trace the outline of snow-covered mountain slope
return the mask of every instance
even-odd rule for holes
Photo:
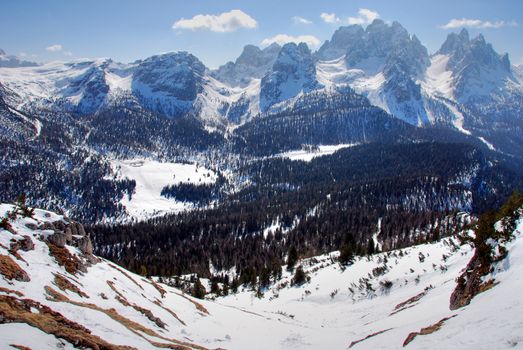
[[[415,126],[433,126],[451,128],[484,141],[498,151],[514,155],[520,150],[523,106],[523,74],[520,68],[511,65],[508,55],[499,55],[482,35],[470,40],[467,30],[450,34],[439,50],[431,56],[415,35],[411,34],[396,21],[390,24],[378,19],[365,28],[359,25],[341,27],[313,54],[305,44],[287,44],[282,47],[274,44],[262,49],[248,44],[237,59],[211,71],[196,57],[187,52],[165,53],[127,64],[117,63],[109,59],[81,60],[70,62],[53,62],[42,65],[26,67],[22,64],[9,68],[0,66],[0,83],[8,98],[3,97],[5,103],[21,112],[40,113],[43,109],[85,115],[130,107],[170,117],[197,116],[209,130],[231,130],[258,116],[264,116],[292,105],[297,98],[314,90],[349,86],[369,99],[372,104]]]
[[[184,349],[231,348],[241,349],[263,345],[252,341],[253,332],[263,339],[276,332],[290,333],[293,326],[277,321],[275,317],[269,319],[241,309],[206,301],[198,301],[180,291],[126,271],[109,262],[86,253],[64,241],[60,243],[50,236],[62,237],[73,228],[72,241],[83,238],[78,226],[53,213],[37,210],[34,219],[20,217],[12,222],[9,231],[0,228],[0,271],[2,275],[0,282],[0,348],[7,348],[11,344],[38,349],[75,348],[79,347],[111,349],[156,349],[161,348]],[[276,348],[280,338],[264,343],[271,348]],[[2,205],[0,209],[2,216],[13,207]]]
[[[227,106],[240,98],[241,93],[227,87],[208,75],[207,68],[194,56],[185,52],[158,55],[129,64],[116,63],[109,59],[83,60],[72,62],[55,62],[33,67],[9,68],[0,68],[0,80],[4,86],[17,93],[17,107],[31,110],[35,108],[51,108],[83,114],[91,114],[115,106],[138,105],[157,113],[171,117],[178,117],[191,112],[212,123],[218,122],[226,116]]]
[[[414,125],[423,124],[429,121],[423,110],[419,87],[415,80],[424,72],[429,62],[428,52],[415,36],[411,36],[397,21],[389,25],[380,20],[376,20],[364,30],[360,25],[355,25],[338,29],[330,41],[325,42],[315,55],[319,62],[320,81],[324,81],[328,86],[330,82],[335,84],[341,82],[346,83],[369,98],[373,104]]]
[[[285,271],[280,282],[263,291],[264,297],[257,298],[254,291],[246,290],[213,301],[194,299],[178,290],[124,270],[107,261],[91,255],[88,240],[82,226],[56,214],[36,209],[33,219],[19,215],[0,230],[0,273],[0,344],[4,347],[16,345],[42,349],[85,347],[115,349],[146,349],[165,348],[188,349],[223,348],[232,349],[318,349],[322,348],[398,349],[404,346],[416,349],[436,348],[443,349],[467,348],[484,349],[518,347],[523,341],[520,333],[522,308],[517,291],[523,287],[523,220],[516,221],[513,239],[503,243],[507,254],[493,265],[491,273],[484,277],[484,291],[476,296],[466,307],[450,310],[448,301],[456,288],[456,280],[462,273],[474,252],[469,244],[460,245],[457,238],[446,238],[439,241],[356,259],[344,269],[337,262],[337,252],[300,261],[309,278],[303,285],[291,285],[291,273]],[[14,209],[9,205],[1,205],[1,215]],[[490,240],[490,246],[501,253],[498,241]]]
[[[316,78],[316,70],[310,49],[305,43],[296,44],[294,43],[288,43],[283,46],[270,72],[265,75],[261,81],[260,96],[260,109],[264,112],[277,103],[293,98],[301,93],[306,93],[321,87]]]

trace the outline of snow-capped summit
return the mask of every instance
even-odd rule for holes
[[[450,33],[441,47],[436,54],[442,54],[446,55],[451,54],[456,54],[463,55],[463,51],[465,50],[465,47],[470,41],[468,32],[464,27],[459,34],[455,33]]]
[[[319,60],[318,65],[320,81],[326,85],[348,84],[357,91],[367,96],[372,103],[393,114],[397,117],[415,125],[427,123],[428,119],[421,102],[421,89],[417,81],[423,74],[430,62],[427,51],[415,35],[411,36],[402,25],[395,21],[390,25],[376,18],[365,30],[362,26],[357,25],[342,27],[335,32],[331,40],[326,42],[319,50],[316,56]]]
[[[451,32],[437,54],[448,56],[448,61],[446,65],[446,69],[452,72],[452,76],[454,81],[454,97],[462,103],[466,103],[470,99],[477,99],[482,96],[488,96],[505,85],[507,79],[512,79],[512,71],[510,62],[507,54],[501,55],[494,50],[491,44],[486,42],[485,38],[480,34],[475,38],[471,40],[466,29],[463,29],[459,35]]]
[[[305,43],[296,44],[294,43],[288,43],[283,46],[270,72],[262,78],[261,82],[260,101],[260,107],[261,111],[265,112],[273,105],[296,96],[301,92],[308,92],[321,87],[316,78],[316,70],[311,51]]]
[[[330,40],[325,41],[316,53],[315,57],[320,60],[325,60],[327,61],[336,59],[346,54],[349,49],[353,50],[355,48],[363,46],[363,37],[365,36],[365,32],[362,26],[358,25],[352,25],[350,26],[343,26],[336,30]]]
[[[133,94],[147,107],[160,113],[172,116],[178,116],[188,112],[199,93],[203,92],[203,82],[206,68],[200,60],[193,55],[186,52],[179,52],[152,56],[144,60],[136,61],[130,69],[132,76],[131,89]]]
[[[237,86],[246,87],[250,83],[252,79],[260,79],[269,71],[278,56],[278,54],[281,49],[280,45],[274,43],[263,49],[253,45],[246,45],[241,54],[234,62],[229,62],[221,66],[216,70],[211,72],[211,75],[220,81],[233,87]]]

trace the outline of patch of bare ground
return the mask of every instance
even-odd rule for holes
[[[86,269],[82,262],[78,258],[78,257],[70,253],[68,249],[64,247],[59,247],[49,242],[45,242],[49,248],[49,255],[55,258],[55,259],[59,265],[64,267],[67,272],[73,275],[80,271],[85,273]]]
[[[26,282],[30,281],[29,277],[25,270],[24,270],[10,257],[6,255],[0,255],[0,274],[4,276],[8,280],[14,280]]]
[[[449,317],[444,318],[432,325],[421,329],[420,331],[416,332],[411,332],[404,341],[403,346],[404,347],[408,345],[411,342],[419,335],[426,335],[431,334],[441,329],[445,322],[450,319],[457,316],[456,314]]]
[[[30,348],[22,345],[14,344],[10,344],[10,348],[11,347],[15,349],[22,350],[33,350]]]
[[[57,287],[63,291],[67,291],[68,290],[79,295],[81,297],[85,298],[89,298],[89,296],[74,284],[73,283],[69,281],[69,279],[62,275],[54,273],[54,283]]]
[[[158,317],[154,316],[154,314],[149,310],[128,301],[123,294],[119,292],[112,281],[107,281],[107,283],[110,287],[117,295],[115,298],[118,301],[123,305],[127,307],[131,307],[145,316],[159,327],[164,329],[168,325]]]
[[[386,332],[392,329],[393,328],[391,328],[383,330],[370,334],[363,338],[355,341],[352,341],[349,346],[349,348],[351,348],[355,345],[368,339],[376,336]]]
[[[146,340],[153,345],[157,347],[174,349],[187,350],[195,349],[200,350],[207,350],[207,348],[194,344],[165,337],[152,330],[119,314],[114,308],[108,309],[104,309],[94,304],[90,303],[77,302],[69,299],[64,295],[46,285],[45,289],[48,295],[48,299],[52,301],[63,302],[78,306],[87,308],[101,312],[105,314],[128,329],[130,331]],[[162,343],[153,341],[143,335],[157,338],[170,343]]]
[[[149,282],[154,286],[156,290],[160,293],[162,299],[163,298],[164,298],[166,293],[165,289],[164,289],[157,283],[153,280],[151,280],[147,282]]]
[[[91,331],[83,326],[68,319],[61,314],[38,302],[30,299],[20,299],[10,296],[0,296],[0,323],[24,323],[39,329],[43,332],[65,340],[79,348],[87,348],[101,350],[130,350],[135,348],[125,346],[121,346],[112,344],[91,333]],[[32,312],[32,310],[37,310],[37,312]]]
[[[210,314],[206,308],[201,304],[191,299],[185,295],[184,294],[176,293],[174,293],[184,298],[193,304],[196,308],[199,311],[203,314],[206,315],[210,315]]]
[[[177,320],[183,325],[185,326],[186,324],[184,321],[179,318],[175,312],[164,306],[160,300],[156,299],[153,303],[160,307],[169,313]]]
[[[429,286],[424,289],[424,291],[407,300],[396,305],[393,311],[394,312],[391,312],[389,316],[391,316],[408,308],[412,307],[414,303],[420,300],[427,294],[429,290],[433,288],[433,286]]]
[[[8,289],[9,288],[0,287],[0,292],[2,292],[8,294],[12,294],[16,295],[20,297],[23,297],[24,295],[22,292],[14,290]]]
[[[133,278],[127,273],[123,270],[112,264],[109,264],[109,266],[117,270],[130,280],[141,289],[143,290],[143,287]]]

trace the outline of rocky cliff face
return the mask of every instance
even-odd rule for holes
[[[54,232],[46,237],[47,241],[62,249],[67,245],[77,247],[84,255],[92,255],[93,251],[93,246],[89,235],[85,230],[82,224],[67,219],[51,222],[45,222],[37,228],[41,230],[50,230]]]
[[[296,96],[301,92],[305,93],[321,87],[316,78],[316,70],[310,49],[305,43],[295,44],[291,42],[283,46],[270,72],[262,78],[261,82],[260,99],[260,107],[261,111],[265,112],[272,106],[278,103]]]
[[[229,62],[221,66],[216,70],[211,72],[211,75],[220,81],[233,87],[246,87],[250,83],[252,79],[260,79],[269,71],[277,58],[281,48],[278,44],[274,43],[262,50],[258,47],[253,45],[246,45],[241,54],[234,62]]]

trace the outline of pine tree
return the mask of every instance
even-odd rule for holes
[[[376,252],[376,248],[373,239],[369,239],[367,249],[367,255],[372,255]]]
[[[292,271],[298,260],[298,253],[295,247],[296,246],[291,246],[288,252],[287,263],[287,269],[288,271]]]
[[[296,269],[295,274],[292,280],[292,284],[295,285],[301,285],[307,281],[307,276],[303,269],[303,268],[301,265]]]
[[[199,278],[196,278],[193,288],[191,292],[191,295],[196,298],[200,299],[204,299],[206,292],[205,288],[201,283]]]

